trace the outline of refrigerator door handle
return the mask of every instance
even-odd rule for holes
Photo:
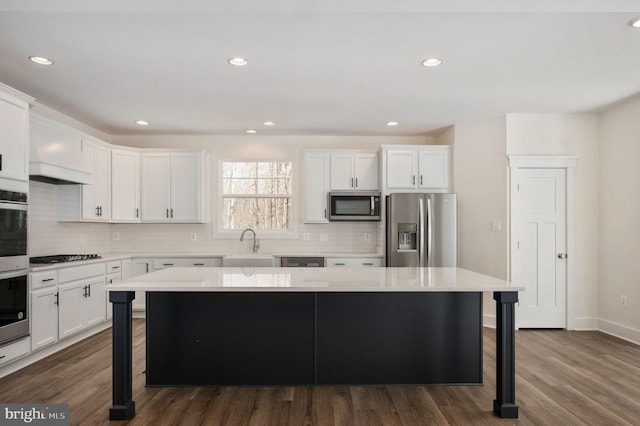
[[[433,262],[432,249],[433,234],[433,230],[432,225],[434,220],[433,215],[433,211],[432,200],[429,198],[427,198],[427,217],[428,221],[427,228],[428,235],[427,240],[427,266],[431,267]]]
[[[425,227],[424,206],[424,202],[423,198],[419,198],[419,216],[418,220],[419,224],[418,234],[419,242],[418,249],[418,253],[419,267],[425,267],[424,260],[425,249],[424,245],[425,235]]]

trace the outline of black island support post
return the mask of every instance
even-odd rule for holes
[[[132,398],[132,301],[135,297],[135,291],[111,291],[108,299],[113,303],[113,405],[110,409],[109,414],[110,420],[128,420],[135,416],[135,403]],[[494,414],[502,418],[518,418],[518,408],[515,402],[515,339],[514,306],[518,299],[516,291],[496,291],[493,296],[496,301],[496,398],[493,405]]]

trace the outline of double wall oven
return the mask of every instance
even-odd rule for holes
[[[29,334],[28,301],[28,274],[29,260],[27,254],[27,193],[8,191],[0,189],[0,346]]]

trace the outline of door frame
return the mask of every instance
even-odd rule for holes
[[[521,169],[564,169],[566,174],[566,250],[567,254],[566,265],[566,297],[565,326],[567,330],[576,330],[575,299],[576,292],[575,283],[575,170],[578,156],[564,155],[508,155],[509,175],[509,189],[510,227],[519,222],[515,219],[519,213],[518,208],[513,202],[515,189],[513,183],[516,177]],[[508,276],[511,281],[512,271],[519,265],[515,264],[518,257],[514,256],[517,245],[516,234],[511,228],[510,235],[510,256]]]

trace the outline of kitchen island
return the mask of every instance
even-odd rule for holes
[[[136,415],[132,393],[131,338],[131,303],[137,291],[147,293],[147,386],[314,385],[369,385],[482,384],[482,292],[493,292],[497,307],[497,393],[493,411],[500,417],[518,417],[518,408],[515,402],[514,339],[513,309],[521,288],[504,281],[459,268],[171,268],[108,285],[109,299],[113,304],[113,405],[109,412],[111,420],[126,420]]]

